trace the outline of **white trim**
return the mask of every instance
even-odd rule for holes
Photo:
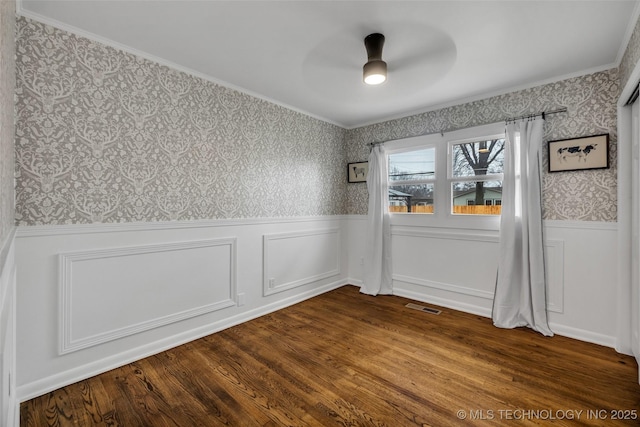
[[[287,109],[344,129],[344,125],[314,114],[242,87],[189,68],[132,47],[98,35],[96,34],[39,14],[22,9],[22,1],[18,0],[16,3],[16,14],[41,23],[102,44],[109,47],[125,52],[190,75],[236,91]]]
[[[551,301],[547,308],[549,312],[564,313],[564,240],[545,239],[544,244],[546,248],[553,248],[557,250],[554,254],[554,263],[555,267],[554,271],[547,270],[548,279],[555,279],[555,283],[559,288],[556,301]],[[492,243],[499,243],[499,238],[498,234],[492,235],[451,233],[434,231],[417,231],[407,227],[392,230],[392,235],[421,238],[451,240],[472,241]],[[399,275],[393,275],[393,279],[404,282],[431,288],[492,300],[494,296],[493,292],[486,291],[445,283],[421,279],[409,276]]]
[[[500,215],[466,215],[453,213],[453,195],[452,186],[453,182],[472,181],[493,181],[502,179],[501,174],[488,175],[481,178],[475,177],[451,177],[451,154],[453,145],[471,141],[479,141],[505,137],[504,128],[504,122],[496,122],[446,131],[442,133],[433,133],[421,136],[391,140],[384,142],[387,152],[387,156],[397,153],[422,150],[435,147],[434,167],[435,175],[429,182],[434,186],[433,194],[434,208],[433,214],[391,213],[391,226],[412,225],[435,226],[466,229],[498,229]],[[401,181],[393,183],[393,187],[403,185]]]
[[[346,280],[346,283],[359,288],[362,287],[363,283],[362,279],[348,278],[344,280]]]
[[[623,92],[617,106],[618,149],[617,158],[617,216],[618,222],[617,241],[618,259],[617,272],[617,338],[615,347],[616,351],[627,354],[632,354],[632,315],[631,311],[632,279],[632,260],[631,256],[632,248],[631,190],[632,178],[632,107],[624,105],[629,96]],[[637,84],[628,84],[627,88],[633,90]]]
[[[3,242],[0,242],[0,266],[4,266],[10,252],[14,243],[14,240],[16,236],[17,227],[12,226]]]
[[[638,21],[640,17],[640,2],[637,1],[628,24],[621,44],[617,53],[615,62],[617,67],[619,67],[626,52],[630,41]]]
[[[417,278],[409,276],[394,274],[392,278],[393,280],[412,284],[446,291],[454,293],[476,297],[486,299],[492,301],[494,296],[492,292],[476,289],[450,284]]]
[[[0,425],[6,425],[10,427],[18,427],[19,421],[19,402],[17,397],[16,378],[17,367],[16,362],[16,307],[17,275],[15,260],[15,226],[8,235],[0,248],[0,295],[0,331],[0,363],[2,367],[0,371],[0,378],[3,382],[0,391],[2,395],[0,399],[3,404],[2,411],[6,408],[7,412],[0,412]],[[9,372],[3,371],[5,366]],[[8,382],[5,388],[5,378]]]
[[[398,296],[447,308],[467,313],[478,315],[489,318],[491,318],[491,309],[482,307],[476,305],[464,303],[443,298],[431,296],[427,296],[415,292],[402,289],[394,289],[393,294]]]
[[[270,218],[213,219],[174,221],[142,222],[110,223],[80,224],[17,226],[16,237],[21,238],[53,236],[59,236],[71,234],[77,235],[84,234],[126,232],[202,228],[259,225],[271,224],[294,223],[326,221],[337,221],[345,219],[346,215],[337,215],[333,216],[278,217]]]
[[[636,88],[640,79],[640,60],[634,66],[620,93],[617,104],[618,153],[617,158],[617,198],[618,204],[617,208],[619,226],[617,234],[618,240],[618,273],[617,288],[618,296],[617,325],[615,349],[619,352],[626,354],[633,354],[632,341],[631,306],[630,301],[632,293],[631,273],[632,269],[631,250],[632,246],[631,235],[632,230],[631,203],[632,155],[631,151],[632,141],[632,114],[631,107],[626,105],[627,101]],[[640,366],[640,354],[635,358]],[[635,8],[640,10],[640,5]]]
[[[16,0],[16,14],[94,41],[157,63],[194,76],[282,107],[339,127],[346,130],[351,130],[385,122],[413,116],[452,107],[457,106],[529,89],[573,78],[610,70],[619,66],[626,47],[623,42],[622,55],[618,52],[615,62],[549,78],[511,87],[460,98],[438,104],[417,108],[359,123],[355,125],[346,125],[308,112],[222,80],[177,64],[112,40],[44,16],[23,9],[21,0]],[[634,16],[638,16],[637,7],[634,11]],[[633,27],[628,36],[630,40],[633,31]],[[632,27],[636,26],[634,20]]]
[[[263,235],[263,296],[267,296],[319,281],[320,280],[336,276],[341,273],[340,252],[341,237],[339,227],[324,229],[294,232],[267,234]],[[269,248],[269,242],[276,240],[293,239],[302,237],[315,236],[325,234],[336,234],[336,246],[334,249],[336,268],[319,274],[309,276],[275,286],[270,286],[269,267],[269,260],[271,256]]]
[[[417,231],[414,227],[400,226],[392,228],[392,235],[425,238],[451,240],[478,241],[492,243],[499,243],[499,237],[496,231],[495,235],[472,234],[464,234],[457,232],[425,231]]]
[[[146,345],[125,351],[115,355],[86,364],[19,386],[17,390],[17,395],[20,402],[24,402],[52,391],[130,363],[226,329],[287,307],[348,284],[345,280],[339,280],[288,298],[215,322],[211,324],[180,333]]]
[[[555,229],[573,229],[590,230],[613,231],[618,231],[618,222],[588,221],[543,220],[543,227]],[[449,225],[432,225],[428,224],[410,225],[403,224],[394,226],[395,229],[408,228],[423,228],[446,229],[455,229],[458,227],[453,227]],[[485,230],[489,232],[494,231],[498,234],[499,230]]]
[[[547,280],[546,299],[547,297],[547,311],[559,313],[564,313],[564,290],[565,282],[564,278],[565,266],[564,264],[565,260],[565,249],[564,240],[545,239],[544,241],[546,262],[545,260]],[[551,292],[551,283],[554,278],[559,289],[557,297],[558,297],[557,301],[550,300],[549,296]],[[550,248],[556,249],[555,253],[551,256],[549,249]],[[552,272],[551,266],[555,266],[555,268]]]
[[[402,289],[394,289],[394,295],[447,308],[481,316],[491,319],[491,309],[438,297],[426,296],[415,292]],[[608,335],[601,334],[550,322],[549,326],[555,334],[566,337],[609,347],[613,347],[615,343],[615,338]]]
[[[374,125],[386,122],[436,111],[448,108],[460,106],[471,103],[481,101],[508,94],[535,88],[569,79],[585,76],[614,69],[618,67],[619,63],[611,63],[575,72],[533,82],[494,91],[486,92],[476,95],[461,98],[421,108],[410,110],[376,119],[353,126],[345,127],[346,131]],[[502,119],[507,119],[507,116]]]
[[[16,274],[15,269],[15,240],[12,235],[12,232],[3,243],[3,245],[0,249],[1,254],[2,252],[2,257],[0,257],[0,278],[6,278]],[[4,281],[0,282],[0,312],[1,312],[5,301],[9,292],[9,285],[12,279],[8,279],[6,283]]]
[[[547,228],[572,229],[594,230],[611,231],[618,231],[618,222],[590,221],[576,221],[554,220],[543,220],[543,226]]]
[[[236,238],[224,238],[220,239],[204,240],[130,247],[122,247],[87,251],[64,253],[59,254],[59,329],[60,333],[59,342],[59,354],[62,355],[129,336],[141,332],[236,305]],[[229,269],[230,273],[229,290],[230,298],[179,312],[104,332],[80,339],[73,339],[72,333],[73,315],[72,302],[73,266],[74,262],[100,259],[189,249],[211,247],[216,246],[229,246],[230,252]]]
[[[627,101],[633,93],[638,84],[640,80],[640,60],[634,67],[628,78],[628,79],[624,87],[621,91],[618,100],[617,105],[619,108],[617,112],[618,113],[620,112],[620,108],[624,108]],[[620,142],[618,139],[618,145]],[[630,118],[630,112],[629,115]]]
[[[615,346],[615,337],[572,327],[559,324],[553,322],[549,322],[549,327],[555,334],[570,338],[576,339],[582,341],[601,345],[612,348]]]

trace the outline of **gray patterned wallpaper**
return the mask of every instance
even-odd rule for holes
[[[347,157],[350,162],[366,160],[369,151],[366,143],[374,141],[384,141],[501,121],[508,118],[564,107],[568,109],[567,113],[549,116],[545,125],[545,141],[606,133],[610,133],[610,169],[577,172],[545,173],[543,188],[544,219],[553,220],[616,221],[617,186],[616,155],[617,151],[616,104],[619,93],[619,79],[617,69],[583,76],[478,101],[416,115],[347,131]],[[366,186],[353,184],[348,187],[347,210],[349,214],[365,214],[367,207]],[[544,168],[548,168],[546,154],[545,149]]]
[[[345,163],[367,159],[367,142],[389,140],[499,121],[511,117],[567,106],[569,112],[549,117],[546,124],[545,141],[604,133],[611,134],[610,170],[544,174],[544,218],[560,220],[616,221],[616,106],[620,79],[615,69],[360,128],[347,130],[255,98],[22,17],[17,22],[16,221],[19,225],[267,217],[366,213],[367,200],[366,185],[345,183]]]
[[[344,129],[273,104],[25,18],[17,19],[16,222],[20,225],[301,216],[343,214],[346,201]]]
[[[14,225],[14,103],[15,71],[15,40],[14,36],[15,26],[15,1],[0,1],[0,248]]]
[[[633,70],[640,59],[640,19],[638,19],[631,37],[623,55],[619,68],[620,72],[620,90],[622,90],[626,85]]]

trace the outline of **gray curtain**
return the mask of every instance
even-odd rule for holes
[[[529,327],[547,336],[554,335],[548,325],[546,305],[546,281],[543,238],[541,194],[541,156],[544,118],[519,120],[506,126],[506,136],[501,220],[500,224],[499,263],[492,317],[495,326],[502,328]]]
[[[363,283],[360,292],[368,295],[387,294],[392,294],[391,259],[391,239],[388,204],[388,173],[386,153],[383,146],[379,144],[373,147],[369,157],[369,170],[367,178],[367,187],[369,195],[367,226],[367,237],[365,249]]]

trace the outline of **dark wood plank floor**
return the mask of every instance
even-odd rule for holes
[[[558,336],[548,339],[528,329],[504,330],[493,327],[489,319],[444,308],[439,316],[405,308],[410,299],[387,296],[372,297],[359,294],[356,287],[346,286],[307,301],[25,402],[21,406],[21,426],[350,426],[547,425],[560,426],[591,425],[640,425],[640,388],[635,360],[611,349]],[[630,419],[614,420],[616,416]]]

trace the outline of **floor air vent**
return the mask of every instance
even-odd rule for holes
[[[423,306],[416,304],[410,303],[405,306],[406,307],[425,312],[427,313],[439,315],[442,311],[432,308]]]

